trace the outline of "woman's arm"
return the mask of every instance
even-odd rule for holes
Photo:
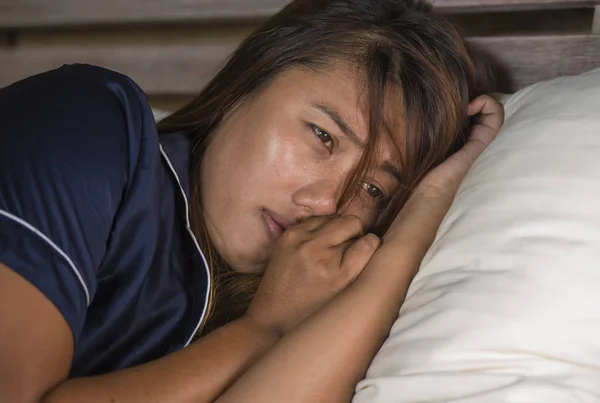
[[[41,291],[6,266],[0,268],[0,320],[5,331],[0,331],[0,373],[11,374],[5,383],[0,380],[0,396],[11,396],[11,402],[148,402],[168,402],[173,403],[214,401],[249,367],[287,332],[353,281],[364,268],[379,245],[378,237],[365,236],[348,246],[347,241],[361,235],[362,231],[360,221],[352,216],[338,217],[321,216],[309,219],[286,232],[276,247],[249,314],[216,331],[185,349],[140,366],[100,376],[67,380],[73,350],[71,332],[63,315]]]
[[[98,271],[106,255],[107,242],[112,239],[116,217],[127,199],[128,189],[135,186],[144,143],[152,143],[151,118],[145,95],[126,76],[94,66],[70,65],[31,77],[0,90],[0,402],[131,402],[193,402],[214,400],[243,371],[279,338],[246,319],[235,322],[205,339],[181,351],[146,365],[104,376],[67,381],[74,351],[72,333],[80,333],[89,318],[86,311],[96,295]]]
[[[73,350],[73,343],[69,326],[55,306],[30,283],[0,262],[0,401],[20,403],[38,402],[44,393],[67,376]]]
[[[199,341],[182,350],[147,364],[102,376],[67,380],[73,349],[73,343],[70,329],[58,309],[36,288],[9,268],[0,264],[0,400],[14,403],[55,402],[59,403],[102,402],[207,402],[215,400],[237,377],[279,339],[278,335],[269,332],[246,318],[233,322]]]
[[[296,226],[284,235],[269,263],[270,270],[261,285],[250,313],[244,317],[227,325],[180,351],[140,366],[100,376],[67,380],[73,349],[71,332],[63,315],[41,291],[6,266],[0,268],[0,322],[4,331],[0,331],[0,374],[10,374],[3,383],[0,379],[0,396],[11,396],[10,402],[131,402],[168,402],[173,403],[214,401],[249,367],[287,332],[353,281],[363,269],[379,245],[379,239],[372,236],[364,236],[349,247],[343,245],[362,232],[360,221],[350,216],[344,217],[316,217]],[[333,235],[339,239],[330,246],[325,240]]]
[[[490,98],[484,96],[475,100],[469,107],[469,115],[481,115],[480,123],[473,130],[470,141],[463,149],[426,176],[396,219],[369,263],[355,283],[286,336],[244,375],[219,399],[218,403],[241,402],[311,402],[348,402],[351,398],[356,384],[362,377],[396,317],[409,285],[453,200],[460,183],[475,160],[493,139],[503,123],[503,108]]]
[[[355,385],[363,376],[367,367],[386,335],[397,313],[406,291],[419,262],[406,260],[407,255],[390,243],[381,246],[359,279],[348,289],[286,336],[257,363],[231,388],[219,399],[217,403],[249,402],[348,402],[353,394]]]
[[[247,319],[241,319],[231,323],[184,349],[146,364],[100,376],[67,380],[50,391],[42,401],[46,403],[113,402],[171,402],[175,403],[194,402],[212,402],[262,355],[278,341],[278,335],[267,332]]]

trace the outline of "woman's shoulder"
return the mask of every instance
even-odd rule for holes
[[[160,158],[155,123],[145,95],[134,82],[124,75],[98,67],[86,65],[68,65],[20,81],[0,90],[0,238],[19,241],[10,253],[0,253],[0,261],[17,271],[41,290],[62,312],[75,336],[80,332],[85,321],[85,312],[96,291],[96,272],[103,261],[117,215],[138,179],[138,172],[152,161],[149,155],[156,160]]]
[[[0,90],[0,210],[36,225],[38,216],[44,217],[54,208],[53,219],[62,217],[60,210],[70,212],[70,217],[63,217],[67,227],[70,219],[77,215],[94,229],[111,223],[115,212],[132,184],[139,166],[140,156],[154,144],[158,149],[158,141],[154,119],[144,94],[134,82],[124,75],[99,67],[87,65],[66,65],[59,68],[24,79]],[[92,218],[98,222],[89,224]],[[45,228],[50,232],[54,232],[53,228]]]
[[[65,64],[60,67],[37,74],[16,82],[2,90],[28,85],[44,85],[50,87],[60,85],[59,91],[47,95],[84,95],[87,90],[104,88],[106,90],[117,89],[114,87],[120,87],[128,92],[133,91],[129,95],[139,96],[143,93],[137,84],[129,77],[122,73],[102,67],[88,64],[75,63],[73,64]]]
[[[0,90],[0,116],[5,117],[9,111],[13,114],[17,113],[22,118],[26,119],[31,116],[38,115],[43,115],[50,119],[54,116],[71,120],[76,119],[79,114],[97,116],[92,121],[110,118],[124,118],[122,109],[138,109],[138,113],[152,113],[146,95],[134,81],[125,75],[105,68],[86,64],[71,64],[26,78]]]
[[[44,160],[53,166],[76,163],[80,169],[88,168],[95,170],[105,167],[110,171],[110,166],[123,169],[126,162],[135,160],[144,138],[151,137],[158,141],[153,115],[145,94],[130,78],[114,71],[91,65],[76,64],[68,65],[24,79],[0,90],[0,144],[4,154],[20,155],[36,160],[38,165]]]
[[[96,94],[100,93],[117,99],[123,104],[130,107],[139,106],[145,109],[150,109],[146,95],[133,79],[122,73],[98,66],[86,64],[69,64],[48,72],[37,75],[42,81],[46,80],[49,85],[53,84],[61,89],[57,94],[69,97],[80,97],[84,102],[83,106],[90,101],[89,92]]]

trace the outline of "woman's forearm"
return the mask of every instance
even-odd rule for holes
[[[311,402],[347,402],[351,399],[356,383],[361,380],[369,364],[388,333],[402,303],[409,285],[419,264],[409,253],[403,253],[400,246],[390,242],[382,245],[357,281],[350,287],[286,336],[254,365],[219,399],[217,403],[246,402]]]
[[[48,403],[89,402],[166,402],[211,402],[218,398],[219,403],[240,402],[348,402],[353,394],[355,385],[363,376],[370,362],[389,331],[419,263],[401,250],[398,243],[386,242],[377,251],[357,281],[345,291],[282,339],[246,318],[231,323],[185,349],[144,365],[101,376],[68,380],[49,393],[43,401]]]
[[[117,402],[162,402],[177,403],[192,402],[196,403],[213,401],[262,355],[278,341],[278,335],[269,333],[245,317],[229,324],[182,350],[146,364],[106,375],[68,380],[54,389],[42,401],[46,403]]]

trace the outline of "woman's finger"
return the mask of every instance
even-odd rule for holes
[[[479,115],[479,122],[473,126],[468,142],[461,149],[442,164],[436,170],[432,171],[432,175],[428,175],[428,180],[435,184],[438,179],[443,181],[446,178],[452,178],[451,183],[452,187],[447,190],[455,192],[469,169],[479,156],[495,138],[504,123],[504,107],[491,97],[484,95],[477,98],[470,103],[468,111],[469,115]]]
[[[305,219],[299,223],[292,227],[303,231],[312,232],[317,231],[323,227],[329,222],[339,217],[340,216],[334,215],[328,215],[324,216],[312,216]]]
[[[322,240],[323,244],[328,247],[338,246],[352,239],[362,237],[363,235],[363,223],[357,216],[351,215],[344,215],[329,222],[320,229],[318,231],[318,235]]]
[[[452,199],[464,177],[475,161],[480,155],[494,140],[504,121],[504,114],[502,105],[490,97],[485,95],[477,98],[469,105],[469,113],[480,114],[482,123],[474,125],[469,139],[463,147],[444,162],[429,173],[424,179],[418,188],[422,192],[426,191],[435,193],[436,197],[440,197],[440,193],[444,193],[449,197],[445,197]]]
[[[451,205],[460,184],[477,158],[494,139],[503,122],[502,106],[490,97],[479,97],[469,106],[469,113],[488,114],[486,125],[476,125],[473,129],[471,137],[464,147],[428,174],[417,187],[401,211],[384,237],[384,243],[395,239],[414,253],[416,258],[422,257],[432,243],[438,228]]]
[[[474,126],[472,135],[478,135],[476,133],[478,126],[488,127],[496,132],[500,130],[504,122],[504,110],[503,106],[490,96],[486,95],[482,95],[473,100],[468,107],[468,116],[476,116],[477,124]]]
[[[342,256],[341,267],[345,274],[345,277],[350,283],[356,280],[368,263],[375,252],[381,244],[380,238],[373,234],[368,234],[354,242],[348,247],[342,245],[339,247],[346,247],[345,251]]]

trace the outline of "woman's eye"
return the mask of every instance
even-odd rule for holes
[[[379,200],[384,198],[384,194],[382,190],[376,186],[372,184],[364,182],[363,181],[362,186],[366,193],[373,198]]]
[[[334,145],[334,140],[332,136],[323,130],[315,126],[312,127],[316,135],[323,144],[330,150],[332,150]]]

